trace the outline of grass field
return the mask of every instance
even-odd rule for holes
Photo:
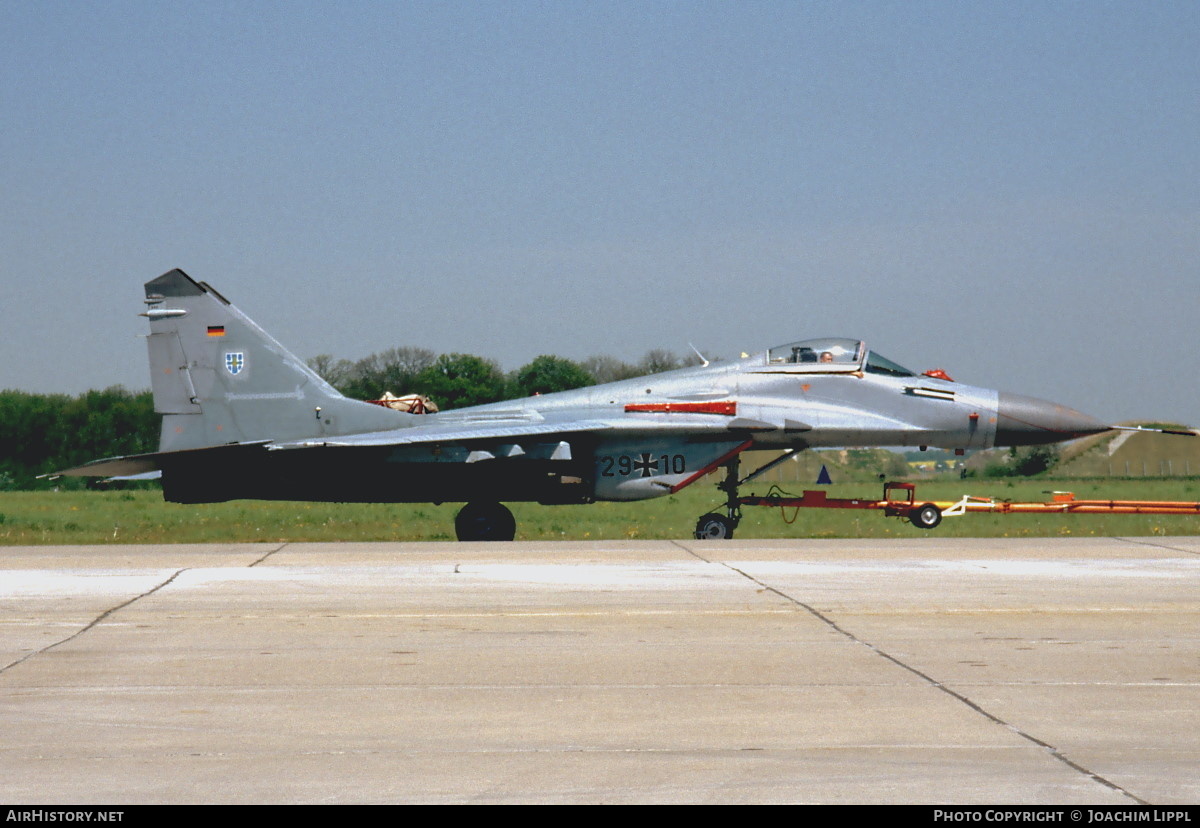
[[[163,502],[158,490],[94,492],[0,492],[0,545],[321,541],[453,541],[453,518],[461,504],[336,504],[242,501],[219,504],[181,505]],[[1200,516],[1128,515],[970,515],[948,519],[929,533],[875,511],[769,509],[747,507],[736,537],[746,538],[1030,537],[1200,535]],[[723,502],[712,477],[674,496],[634,503],[601,503],[582,506],[543,506],[523,503],[511,504],[521,540],[649,539],[690,539],[697,518]],[[918,499],[955,500],[965,494],[1012,500],[1047,500],[1047,489],[1074,491],[1079,498],[1200,500],[1200,478],[1148,479],[1091,480],[959,480],[918,484]],[[825,487],[831,497],[880,497],[878,484],[849,483]],[[743,494],[767,493],[764,485],[743,487]]]

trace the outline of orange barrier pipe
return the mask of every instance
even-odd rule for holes
[[[801,497],[782,496],[776,495],[739,497],[738,502],[744,506],[765,506],[795,508],[860,509],[883,510],[888,516],[908,516],[916,506],[932,505],[952,516],[966,512],[1016,513],[1101,514],[1200,514],[1200,502],[1113,500],[1075,500],[1073,493],[1055,493],[1053,500],[1042,502],[1015,502],[966,496],[958,501],[923,501],[916,498],[916,484],[889,482],[884,487],[883,499],[849,498],[830,498],[824,490],[805,490]],[[893,495],[902,491],[906,496],[902,499]]]

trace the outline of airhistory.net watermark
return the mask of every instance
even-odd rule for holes
[[[998,823],[1060,823],[1065,822],[1087,824],[1102,822],[1118,822],[1191,823],[1190,811],[1142,808],[1122,809],[970,809],[963,809],[933,809],[933,821],[957,823],[977,822]]]
[[[35,808],[7,809],[5,822],[69,822],[92,823],[121,822],[124,815],[124,811],[66,810],[59,810]]]

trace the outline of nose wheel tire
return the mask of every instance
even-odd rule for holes
[[[459,511],[455,519],[456,535],[459,541],[512,541],[515,536],[515,520],[510,510],[500,503],[478,502],[469,502]]]
[[[930,530],[938,526],[942,519],[942,512],[936,505],[930,504],[925,504],[912,510],[909,515],[911,523],[918,528]]]
[[[701,517],[696,526],[695,537],[702,540],[725,539],[732,539],[736,523],[726,516],[710,513]]]

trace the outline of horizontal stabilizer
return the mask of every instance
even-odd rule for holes
[[[157,453],[133,455],[96,460],[79,466],[41,476],[46,478],[67,477],[104,477],[138,475],[158,470]]]
[[[150,453],[101,459],[64,470],[40,476],[46,478],[54,478],[63,476],[82,477],[109,477],[142,475],[162,469],[164,461],[171,462],[166,458],[189,458],[220,453],[228,453],[254,449],[260,450],[266,441],[214,446],[186,450]]]

